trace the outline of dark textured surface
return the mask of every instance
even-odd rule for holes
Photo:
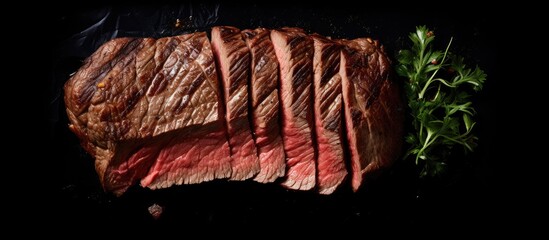
[[[145,224],[154,226],[177,223],[178,229],[187,229],[192,225],[255,223],[278,229],[282,225],[310,223],[331,225],[355,223],[365,232],[383,227],[397,230],[403,227],[411,227],[422,233],[430,232],[425,228],[450,227],[459,230],[482,228],[495,222],[501,213],[495,208],[503,200],[494,198],[496,192],[501,186],[494,169],[498,162],[495,156],[495,87],[500,77],[498,62],[496,22],[480,11],[472,10],[465,19],[458,11],[426,13],[420,9],[384,9],[352,7],[317,6],[311,9],[286,5],[257,6],[252,4],[239,6],[225,5],[214,6],[194,4],[191,12],[188,4],[177,5],[116,6],[115,7],[75,5],[65,10],[58,9],[51,13],[52,22],[49,39],[53,41],[51,56],[50,84],[48,102],[49,138],[52,148],[51,166],[55,171],[47,182],[54,204],[47,207],[52,213],[51,222],[62,222],[49,230],[65,230],[71,225],[97,230],[94,225],[104,228],[124,224]],[[94,169],[93,160],[80,146],[76,137],[67,127],[67,119],[62,100],[62,87],[72,73],[80,67],[81,61],[106,41],[114,37],[161,37],[184,33],[186,29],[206,30],[213,25],[231,25],[241,28],[297,26],[309,31],[336,38],[352,38],[368,36],[379,40],[385,46],[389,56],[394,56],[395,51],[409,42],[407,36],[418,24],[425,24],[435,30],[438,45],[443,46],[451,36],[455,36],[453,49],[484,69],[489,76],[484,90],[474,99],[477,107],[479,146],[474,154],[457,158],[446,178],[418,182],[411,162],[399,162],[375,181],[369,182],[357,193],[352,193],[348,184],[330,196],[321,196],[316,193],[287,191],[277,184],[261,184],[253,182],[213,182],[154,191],[132,186],[123,197],[117,198],[103,192]],[[163,214],[155,221],[146,209],[155,203],[163,207]],[[174,27],[177,17],[186,28]],[[217,12],[217,17],[211,17],[211,12]]]
[[[396,79],[391,73],[391,62],[379,42],[368,38],[359,38],[352,40],[345,40],[341,41],[345,46],[341,54],[341,65],[340,70],[345,117],[346,128],[349,150],[353,190],[358,190],[361,184],[366,181],[368,176],[376,175],[380,170],[388,168],[399,157],[402,147],[404,116],[406,108],[402,100]]]

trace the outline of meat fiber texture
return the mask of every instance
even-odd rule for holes
[[[315,34],[310,35],[297,28],[239,30],[233,27],[213,27],[211,45],[205,33],[201,32],[159,39],[143,38],[119,38],[107,42],[91,55],[65,85],[65,102],[70,122],[69,128],[79,137],[82,145],[95,159],[96,171],[105,190],[120,195],[135,182],[152,189],[164,188],[177,184],[190,184],[219,179],[241,180],[250,179],[260,182],[273,182],[280,178],[282,186],[297,190],[316,190],[322,194],[332,194],[350,176],[352,188],[358,190],[363,180],[391,164],[400,154],[403,119],[402,104],[397,86],[390,78],[390,63],[381,45],[376,41],[366,38],[351,40],[334,40]]]
[[[271,31],[271,37],[279,64],[280,81],[279,85],[282,119],[282,133],[287,162],[286,160],[287,168],[286,179],[282,184],[286,187],[291,189],[306,190],[312,189],[316,184],[316,147],[313,141],[314,124],[313,119],[313,58],[314,50],[313,41],[303,30],[296,28],[284,28]]]

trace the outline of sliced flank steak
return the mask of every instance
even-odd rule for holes
[[[312,63],[314,51],[313,41],[303,30],[296,28],[284,28],[271,31],[271,37],[279,64],[280,74],[280,80],[279,85],[282,116],[282,135],[287,161],[286,160],[287,167],[286,178],[282,185],[290,189],[307,190],[312,189],[316,183],[316,156],[313,139],[314,125],[312,93],[313,77],[313,68]]]
[[[226,110],[226,118],[230,149],[231,149],[231,159],[232,173],[231,180],[244,180],[253,177],[259,172],[260,168],[255,142],[252,137],[248,115],[248,85],[250,62],[250,52],[245,42],[242,37],[240,30],[233,27],[221,26],[212,28],[212,46],[221,80]]]
[[[341,76],[339,75],[340,57],[342,46],[336,42],[316,34],[311,35],[314,41],[314,57],[313,61],[314,79],[314,108],[316,137],[318,148],[318,153],[317,168],[318,174],[317,183],[318,189],[321,194],[331,194],[340,185],[347,175],[347,169],[345,168],[342,138],[342,113],[343,101],[341,91]]]
[[[250,80],[251,111],[253,131],[255,138],[261,170],[254,180],[260,182],[273,182],[278,178],[284,176],[286,164],[282,138],[280,134],[279,115],[279,103],[278,80],[279,74],[278,63],[270,36],[270,31],[264,28],[260,28],[253,30],[245,30],[241,32],[251,53]]]
[[[134,183],[153,189],[170,187],[175,184],[191,184],[218,179],[242,180],[249,179],[264,183],[273,182],[280,178],[282,185],[289,189],[308,190],[315,188],[322,194],[332,194],[349,175],[353,190],[357,191],[364,181],[394,162],[401,152],[403,136],[403,104],[397,84],[391,79],[390,61],[379,43],[368,38],[349,40],[334,40],[315,34],[309,35],[299,28],[283,28],[272,30],[262,28],[241,31],[234,27],[213,27],[211,43],[205,32],[200,32],[156,39],[150,38],[118,38],[107,42],[85,60],[82,66],[64,85],[66,111],[70,122],[69,127],[78,137],[84,149],[95,158],[95,166],[104,190],[121,196]]]
[[[342,52],[340,72],[342,79],[342,88],[344,103],[346,128],[351,160],[352,178],[352,187],[354,191],[358,190],[363,181],[363,178],[391,165],[401,152],[403,119],[403,108],[397,86],[390,78],[390,62],[383,49],[379,43],[368,38],[360,38],[353,40],[342,40],[341,42],[346,46]]]

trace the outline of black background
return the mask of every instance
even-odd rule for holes
[[[498,196],[502,183],[495,167],[496,101],[496,85],[501,77],[498,60],[499,54],[496,40],[499,36],[496,19],[486,16],[484,10],[405,8],[368,8],[351,5],[318,5],[312,6],[279,4],[185,4],[107,5],[70,5],[53,11],[49,16],[51,22],[50,51],[47,55],[50,61],[47,109],[50,148],[53,159],[50,163],[55,171],[46,183],[51,189],[53,203],[50,207],[61,230],[69,224],[91,229],[94,225],[107,226],[118,226],[122,224],[157,226],[176,224],[186,228],[196,225],[204,226],[257,224],[290,228],[309,225],[326,226],[355,224],[363,229],[377,230],[398,226],[409,226],[417,232],[444,227],[460,230],[475,228],[483,229],[499,221]],[[230,25],[242,28],[296,26],[309,31],[336,38],[353,38],[367,36],[380,40],[392,58],[398,49],[408,46],[408,35],[418,25],[426,25],[435,31],[440,48],[454,35],[453,51],[466,57],[471,65],[478,65],[489,75],[485,87],[474,99],[478,112],[476,133],[479,138],[479,146],[476,151],[455,161],[447,175],[441,178],[418,180],[415,166],[409,161],[400,161],[376,180],[366,183],[359,192],[353,193],[347,184],[329,197],[312,192],[289,191],[276,184],[261,184],[250,181],[242,182],[215,181],[196,185],[179,186],[153,191],[135,186],[119,198],[103,192],[94,169],[93,160],[80,146],[76,137],[67,128],[68,122],[64,108],[62,86],[72,73],[78,69],[83,59],[88,56],[104,42],[114,37],[164,37],[195,31],[208,31],[213,25]],[[164,206],[164,212],[160,219],[154,220],[146,209],[154,203]],[[175,19],[181,19],[183,27],[175,28]]]

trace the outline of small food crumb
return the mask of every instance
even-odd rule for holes
[[[159,219],[162,214],[163,210],[163,207],[157,204],[152,204],[148,209],[148,210],[151,215],[155,220]]]
[[[97,87],[102,88],[106,87],[105,86],[105,83],[103,82],[99,82],[97,85]]]
[[[432,59],[431,62],[431,64],[435,65],[439,64],[438,63],[437,59]]]
[[[177,28],[181,27],[182,24],[181,23],[180,19],[176,19],[175,27]]]

